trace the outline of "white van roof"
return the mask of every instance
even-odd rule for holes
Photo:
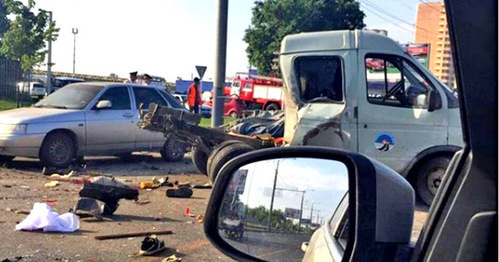
[[[282,41],[280,54],[285,54],[307,52],[315,52],[337,50],[359,49],[382,50],[396,52],[405,52],[405,50],[396,42],[390,38],[375,32],[363,30],[340,30],[336,31],[327,31],[304,33],[295,34],[286,36]]]

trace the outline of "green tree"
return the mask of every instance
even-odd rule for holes
[[[9,24],[8,30],[3,34],[0,52],[5,58],[21,61],[22,69],[28,70],[44,61],[47,50],[45,51],[46,41],[50,39],[54,42],[57,38],[59,29],[55,25],[54,21],[51,25],[48,20],[48,12],[39,8],[37,13],[32,11],[35,7],[35,2],[31,0],[25,6],[21,1],[11,0],[0,0],[2,5],[6,7],[1,9],[6,10],[7,15],[14,15],[13,21],[7,21]],[[0,12],[0,26],[2,20]]]
[[[252,12],[253,14],[250,27],[246,31],[243,39],[248,45],[246,51],[251,65],[256,66],[259,71],[264,74],[268,74],[272,73],[271,62],[274,53],[279,51],[280,43],[285,36],[292,33],[318,31],[349,29],[360,29],[364,27],[363,19],[366,15],[359,9],[359,3],[353,0],[265,0],[263,1],[256,1]]]

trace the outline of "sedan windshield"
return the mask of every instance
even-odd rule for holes
[[[77,84],[72,85],[68,85],[53,93],[46,98],[40,101],[33,106],[36,107],[51,108],[70,109],[81,109],[85,108],[90,101],[105,87],[101,86],[91,85]]]

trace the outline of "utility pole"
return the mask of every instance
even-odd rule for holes
[[[223,124],[223,108],[224,106],[222,97],[225,83],[226,59],[227,39],[227,31],[228,9],[228,0],[218,0],[218,10],[217,33],[216,61],[215,70],[214,88],[213,101],[212,122],[211,123],[212,127],[217,127]]]
[[[72,32],[74,35],[74,42],[73,59],[73,77],[75,74],[75,59],[76,43],[76,36],[78,33],[78,28],[72,28]]]
[[[52,91],[52,74],[51,70],[52,62],[52,33],[49,37],[48,42],[48,47],[47,66],[47,73],[46,90],[47,94],[50,94]],[[52,11],[49,11],[49,26],[51,26],[53,22],[53,16]]]
[[[303,191],[302,194],[301,203],[300,212],[299,223],[298,232],[302,231],[301,230],[302,218],[303,212],[303,208],[304,196],[306,191]]]
[[[280,160],[277,160],[277,165],[276,165],[274,181],[273,186],[271,198],[270,208],[268,216],[267,230],[270,230],[271,216],[273,209],[273,204],[275,195],[277,178],[278,174],[278,170],[280,162]]]

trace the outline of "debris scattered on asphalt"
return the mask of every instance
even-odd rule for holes
[[[212,184],[210,183],[206,183],[204,184],[195,184],[191,185],[192,188],[201,189],[210,189],[212,188]]]
[[[168,185],[170,185],[172,184],[168,182],[168,177],[162,178],[153,177],[151,181],[143,181],[139,183],[139,187],[140,189],[144,189],[153,188],[151,189],[157,188]]]
[[[162,231],[151,231],[143,232],[129,233],[117,234],[105,235],[101,235],[95,236],[95,239],[100,240],[117,239],[135,237],[144,237],[152,235],[169,235],[174,233],[170,230],[164,230]]]
[[[24,258],[21,256],[17,256],[13,258],[6,258],[1,261],[2,262],[18,262],[22,260]]]
[[[197,216],[192,213],[191,212],[189,207],[187,207],[185,211],[185,216],[190,217],[194,217]]]
[[[94,217],[100,220],[102,220],[102,216],[104,215],[105,205],[105,203],[96,199],[84,197],[80,197],[77,202],[74,209],[73,213],[77,215],[82,218],[87,217]]]
[[[16,210],[15,213],[18,214],[22,214],[29,215],[30,213],[30,211],[28,210]]]
[[[167,189],[166,192],[166,196],[172,198],[189,198],[191,197],[193,193],[192,189],[191,189],[187,187],[180,187],[182,188],[171,189]]]
[[[16,225],[15,230],[23,230],[32,231],[41,229],[45,232],[73,232],[79,230],[79,221],[77,216],[72,213],[66,213],[61,215],[56,212],[52,211],[52,208],[46,203],[35,203],[30,213],[23,221]]]
[[[10,212],[14,211],[17,209],[10,208],[6,208],[5,211]]]
[[[81,197],[91,198],[99,200],[105,203],[104,209],[102,214],[105,216],[111,215],[115,212],[119,205],[118,203],[120,199],[137,200],[139,193],[137,189],[133,188],[126,184],[118,180],[113,177],[112,178],[101,176],[97,177],[93,177],[88,181],[84,181],[83,188],[80,190],[79,195]]]
[[[139,200],[134,202],[136,203],[134,204],[141,205],[145,205],[150,203],[152,201],[148,200]]]
[[[182,260],[182,258],[180,257],[178,257],[174,254],[168,257],[163,259],[162,262],[177,262]]]
[[[198,223],[202,223],[204,220],[204,216],[202,215],[198,215],[197,217],[196,215],[196,220]]]
[[[6,188],[10,188],[13,186],[11,185],[3,184],[2,186]]]
[[[57,181],[53,181],[46,183],[44,186],[47,188],[53,188],[59,185],[60,183]]]
[[[30,186],[19,186],[19,188],[26,189],[26,190],[30,190]]]
[[[155,254],[159,252],[160,252],[166,248],[165,245],[164,241],[158,239],[156,235],[150,235],[152,236],[147,236],[142,240],[140,249],[139,254],[139,255],[146,256]]]

